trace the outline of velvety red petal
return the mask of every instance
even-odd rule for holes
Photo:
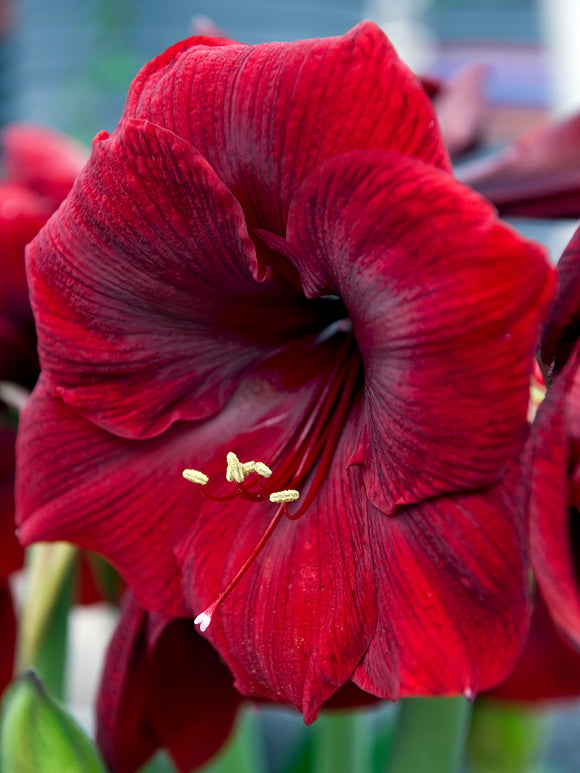
[[[346,150],[370,148],[390,149],[415,156],[448,170],[449,164],[429,100],[415,76],[402,64],[384,34],[372,22],[364,22],[342,37],[252,46],[230,45],[211,48],[191,42],[189,48],[181,44],[147,66],[136,78],[129,93],[125,116],[144,118],[167,128],[189,141],[203,154],[243,206],[250,223],[282,234],[289,204],[300,182],[323,161]]]
[[[69,137],[44,127],[21,123],[14,123],[5,127],[0,137],[0,142],[3,152],[3,167],[5,179],[10,182],[20,184],[46,199],[48,205],[53,211],[67,195],[88,157],[88,150]]]
[[[174,485],[185,465],[177,453],[173,459],[171,442],[166,446],[156,441],[138,443],[113,437],[80,417],[47,391],[42,378],[21,415],[18,438],[17,513],[20,540],[26,545],[39,540],[66,540],[104,555],[120,570],[149,606],[177,616],[185,611],[179,574],[171,550],[171,508],[179,506],[180,494]]]
[[[126,595],[121,618],[108,650],[98,701],[98,723],[97,740],[111,773],[133,773],[160,747],[168,750],[181,773],[186,773],[200,766],[218,750],[227,738],[241,698],[232,687],[232,678],[209,645],[197,634],[191,621],[185,620],[167,621],[153,648],[147,646],[147,632],[150,616],[137,605],[132,596]]]
[[[489,695],[506,700],[531,702],[548,701],[580,695],[580,652],[572,647],[564,640],[555,627],[541,595],[537,594],[529,637],[515,668],[504,682],[489,692]]]
[[[528,587],[528,561],[526,545],[527,495],[520,471],[514,468],[504,482],[484,493],[435,499],[404,510],[394,517],[386,517],[376,509],[369,509],[370,532],[379,597],[379,617],[376,634],[353,680],[363,689],[385,698],[465,694],[470,696],[501,681],[514,665],[526,635],[531,609]]]
[[[444,492],[472,489],[498,481],[526,438],[530,371],[539,322],[553,293],[554,276],[541,246],[525,240],[495,218],[494,210],[481,198],[430,165],[397,154],[359,151],[327,161],[304,185],[291,206],[286,242],[272,234],[269,241],[294,261],[308,297],[331,293],[343,298],[365,365],[365,408],[358,441],[349,462],[361,466],[369,499],[386,513]]]
[[[0,580],[0,696],[5,688],[13,677],[15,653],[16,627],[16,620],[11,591],[7,582]]]
[[[222,409],[246,370],[320,321],[320,309],[277,283],[258,276],[254,246],[247,233],[242,209],[201,155],[187,143],[170,132],[143,121],[127,121],[110,137],[98,137],[92,158],[67,201],[28,250],[32,300],[36,316],[41,362],[46,378],[65,403],[106,430],[128,437],[147,437],[161,432],[177,421],[204,419]]]
[[[557,373],[562,368],[580,335],[580,228],[577,229],[558,262],[557,269],[559,282],[557,295],[552,305],[543,335],[541,352],[543,361],[549,366],[553,364]]]
[[[346,682],[367,647],[375,625],[376,600],[359,470],[347,471],[347,460],[359,411],[355,406],[342,428],[340,441],[327,473],[310,506],[299,520],[290,521],[284,516],[244,576],[216,612],[206,634],[236,677],[236,686],[242,693],[290,703],[305,713],[306,721],[313,721],[321,704]],[[256,459],[276,467],[275,463],[289,442],[304,416],[310,394],[316,395],[326,375],[321,351],[305,384],[285,394],[273,379],[275,371],[262,382],[271,384],[271,394],[263,388],[256,406],[262,405],[263,417],[248,418],[237,425],[208,427],[204,435],[192,434],[191,465],[211,476],[208,487],[190,486],[190,493],[183,492],[190,509],[181,508],[175,529],[175,549],[191,610],[196,616],[212,603],[248,558],[278,509],[267,500],[255,503],[238,498],[214,502],[205,499],[205,494],[224,496],[233,489],[224,479],[225,452],[232,450],[243,460]],[[308,354],[301,350],[291,361],[286,351],[285,362],[290,374]],[[308,494],[313,474],[300,486],[303,500]],[[236,416],[236,403],[243,407],[245,397],[237,395],[229,409]],[[251,402],[245,402],[245,412],[256,409]]]
[[[554,380],[546,398],[539,409],[533,429],[534,460],[530,517],[530,539],[534,568],[538,582],[551,615],[561,631],[580,649],[580,588],[577,567],[580,544],[578,540],[578,526],[580,499],[578,492],[579,464],[577,446],[580,435],[580,347],[577,347],[563,371]]]
[[[495,204],[502,215],[537,217],[580,217],[580,112],[572,116],[542,128],[531,131],[503,150],[496,154],[459,169],[458,174],[463,181],[480,192]]]

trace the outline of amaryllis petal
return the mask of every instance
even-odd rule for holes
[[[514,664],[527,629],[531,608],[527,579],[529,565],[525,540],[527,499],[521,471],[516,465],[502,484],[485,493],[432,500],[404,510],[394,518],[388,518],[376,509],[369,511],[370,530],[376,570],[381,577],[377,631],[360,667],[352,677],[360,687],[375,694],[393,699],[411,695],[447,695],[464,693],[469,697],[503,679]]]
[[[553,366],[557,373],[562,368],[580,336],[580,229],[578,227],[557,264],[558,276],[558,292],[550,311],[550,314],[543,333],[541,351],[542,359],[547,366]]]
[[[20,512],[33,510],[36,516],[20,525],[19,536],[24,545],[52,534],[53,539],[67,540],[106,555],[113,564],[121,567],[128,582],[134,582],[150,603],[155,598],[157,608],[176,615],[183,614],[185,610],[177,568],[171,550],[171,523],[167,517],[166,507],[171,507],[179,497],[170,481],[176,479],[182,469],[177,458],[173,476],[152,473],[149,465],[152,458],[160,462],[157,443],[136,446],[132,441],[121,441],[78,416],[47,391],[42,378],[22,413],[18,436],[18,445],[23,462],[19,467],[17,478],[18,508]],[[155,534],[153,546],[147,538]],[[38,431],[42,437],[42,444],[38,440]]]
[[[429,100],[415,76],[402,64],[388,40],[375,24],[364,21],[343,37],[252,46],[238,44],[210,49],[192,39],[189,49],[180,44],[147,66],[136,78],[129,93],[125,116],[143,118],[164,126],[187,140],[207,158],[213,168],[241,203],[250,223],[282,234],[290,201],[301,181],[323,161],[342,152],[355,149],[377,148],[394,150],[417,157],[448,170],[449,164]]]
[[[531,131],[506,148],[491,156],[471,163],[457,170],[460,179],[480,192],[495,204],[503,215],[531,217],[580,217],[580,114],[577,113],[556,123]]]
[[[505,700],[524,702],[551,702],[557,699],[572,697],[577,698],[580,694],[580,652],[563,639],[553,621],[540,592],[536,596],[530,631],[526,644],[514,670],[510,673],[507,679],[489,692],[491,696]]]
[[[365,505],[360,482],[351,480],[359,473],[345,474],[356,418],[356,410],[343,430],[331,466],[306,514],[294,522],[283,518],[230,597],[224,601],[206,633],[236,676],[236,686],[243,694],[258,695],[295,705],[309,722],[314,720],[322,703],[347,681],[369,644],[376,622],[376,589],[370,560],[368,526],[364,513]],[[201,610],[217,597],[250,554],[276,511],[275,505],[265,502],[253,504],[235,499],[228,502],[204,503],[202,517],[194,517],[189,528],[183,524],[183,537],[176,550],[193,608]],[[256,431],[235,438],[235,450],[242,459],[263,449]],[[216,534],[230,548],[223,552],[216,544]],[[306,480],[302,496],[307,495],[311,481]]]
[[[165,620],[152,645],[148,643],[150,626],[159,628],[159,621],[138,606],[128,593],[124,600],[121,618],[108,650],[98,701],[98,725],[97,740],[111,773],[134,773],[158,748],[166,748],[182,773],[186,773],[200,766],[216,752],[227,738],[241,698],[233,688],[231,676],[208,645],[197,633],[190,620]]]
[[[88,157],[87,149],[75,141],[68,137],[45,127],[22,123],[14,123],[7,126],[2,130],[1,141],[3,152],[3,169],[6,182],[20,185],[45,200],[47,208],[55,210],[69,192],[76,177],[81,170]]]
[[[176,421],[207,418],[224,406],[244,371],[264,358],[275,348],[312,327],[319,311],[272,282],[258,282],[256,256],[240,206],[203,157],[188,144],[170,132],[143,121],[128,121],[110,138],[100,134],[91,161],[75,185],[66,210],[45,229],[29,250],[32,301],[36,316],[41,362],[45,375],[65,402],[104,429],[129,437],[145,437],[160,432]],[[69,294],[72,285],[83,286],[83,293]],[[161,202],[171,202],[171,210],[163,211]],[[62,262],[53,262],[55,251],[63,256]],[[138,300],[134,293],[134,281],[140,285]]]
[[[564,369],[554,380],[538,412],[533,430],[534,455],[532,477],[532,494],[530,520],[530,540],[535,572],[550,613],[561,631],[580,649],[580,589],[577,566],[580,549],[579,511],[580,503],[579,486],[580,392],[580,343],[575,349]]]
[[[286,243],[274,240],[297,265],[307,297],[333,292],[342,298],[348,310],[365,365],[365,407],[360,437],[349,463],[362,465],[367,495],[385,513],[443,492],[481,486],[498,480],[524,440],[530,365],[538,329],[532,322],[551,296],[553,281],[546,281],[545,254],[502,225],[486,202],[431,166],[401,155],[377,152],[357,152],[328,161],[304,185],[291,206]]]

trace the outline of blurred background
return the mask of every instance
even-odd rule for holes
[[[88,144],[100,129],[113,130],[120,117],[129,84],[142,65],[176,41],[214,25],[227,36],[247,43],[340,35],[364,18],[372,18],[386,30],[404,60],[419,74],[447,80],[468,64],[479,63],[485,67],[482,86],[486,106],[481,128],[484,150],[500,146],[531,128],[545,124],[551,116],[580,109],[580,0],[337,0],[106,0],[0,0],[0,123],[19,120],[42,124],[65,132]],[[111,618],[92,619],[83,611],[73,626],[73,651],[70,698],[78,717],[89,711],[95,666],[99,668],[99,640],[104,642],[111,627]],[[547,710],[551,738],[542,773],[575,773],[580,767],[577,739],[580,734],[580,707],[575,701]],[[518,228],[549,245],[557,258],[577,223],[553,224],[517,222]],[[301,726],[300,720],[274,711],[265,723],[271,737],[278,736],[281,722],[287,739],[293,735],[290,725]]]
[[[488,131],[499,139],[531,122],[537,122],[548,107],[574,106],[561,83],[554,85],[547,50],[549,46],[565,57],[564,40],[552,47],[551,19],[563,17],[563,29],[575,28],[570,9],[580,16],[576,0],[475,0],[466,3],[458,0],[166,0],[162,3],[143,0],[2,0],[1,28],[5,42],[2,48],[3,95],[8,102],[5,114],[47,124],[88,140],[101,128],[113,129],[121,112],[128,84],[144,63],[176,41],[188,36],[203,16],[234,39],[250,43],[342,34],[363,18],[371,18],[383,26],[409,65],[419,73],[449,76],[466,62],[479,61],[488,66],[487,92],[496,109]]]

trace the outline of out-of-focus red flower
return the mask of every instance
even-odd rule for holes
[[[530,538],[534,567],[541,590],[554,621],[565,636],[580,649],[580,587],[579,583],[580,549],[580,335],[580,230],[578,228],[558,264],[559,291],[544,333],[542,345],[542,358],[551,371],[551,381],[546,398],[540,407],[533,428],[534,459],[533,464]]]
[[[76,143],[49,130],[22,124],[14,124],[5,128],[0,135],[4,174],[0,186],[0,382],[15,384],[27,391],[33,388],[39,372],[33,314],[30,306],[26,280],[24,254],[26,244],[34,237],[70,189],[87,156],[86,150],[82,155]],[[14,510],[14,448],[16,436],[13,417],[0,395],[0,679],[0,692],[11,677],[14,653],[14,613],[8,580],[9,576],[22,566],[22,550],[15,537]]]
[[[240,693],[293,704],[312,722],[320,706],[349,680],[378,697],[472,693],[498,682],[512,665],[528,625],[526,499],[517,462],[527,433],[529,374],[539,320],[552,293],[553,275],[541,249],[502,225],[486,201],[453,180],[428,97],[375,25],[365,22],[342,38],[249,46],[196,37],[178,44],[144,68],[132,85],[123,119],[113,135],[98,135],[90,161],[67,200],[28,252],[43,374],[23,417],[19,442],[19,520],[23,540],[65,539],[102,553],[121,570],[140,604],[153,613],[196,618],[233,673]],[[182,469],[203,485],[193,485],[181,479]]]
[[[128,590],[123,600],[120,619],[108,649],[101,681],[97,709],[97,740],[111,773],[134,773],[159,749],[167,749],[181,772],[186,773],[203,764],[218,751],[229,735],[237,711],[243,699],[233,686],[233,678],[213,649],[199,634],[191,619],[172,619],[146,612],[135,601]],[[377,700],[348,682],[324,705],[323,709],[340,709],[367,706]]]
[[[485,65],[473,64],[461,69],[445,80],[422,76],[420,80],[433,102],[444,141],[450,155],[455,159],[475,149],[481,143],[487,110],[487,102],[484,92],[484,84],[488,69]]]
[[[501,151],[459,168],[457,172],[460,179],[485,196],[496,205],[502,215],[549,218],[580,218],[580,112],[540,129],[535,129]]]
[[[108,649],[97,706],[98,722],[97,740],[111,773],[132,773],[140,768],[155,751],[163,747],[170,753],[179,770],[186,773],[201,765],[219,749],[229,734],[241,697],[234,688],[232,676],[211,647],[198,633],[190,619],[171,620],[148,613],[138,606],[131,594],[127,593],[122,606],[121,618]]]
[[[502,699],[523,702],[550,702],[560,699],[580,696],[580,652],[567,641],[557,629],[540,593],[537,593],[529,636],[521,656],[514,670],[504,682],[490,691],[489,695]]]

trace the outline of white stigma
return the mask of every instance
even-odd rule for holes
[[[194,625],[200,625],[200,632],[205,632],[211,622],[211,615],[204,611],[200,614],[194,619]]]
[[[283,503],[295,501],[299,498],[300,494],[297,490],[281,490],[283,491],[272,492],[269,496],[270,502],[275,503]]]
[[[200,471],[192,469],[184,469],[182,472],[182,476],[187,480],[194,483],[201,485],[206,485],[209,480],[208,476]]]

